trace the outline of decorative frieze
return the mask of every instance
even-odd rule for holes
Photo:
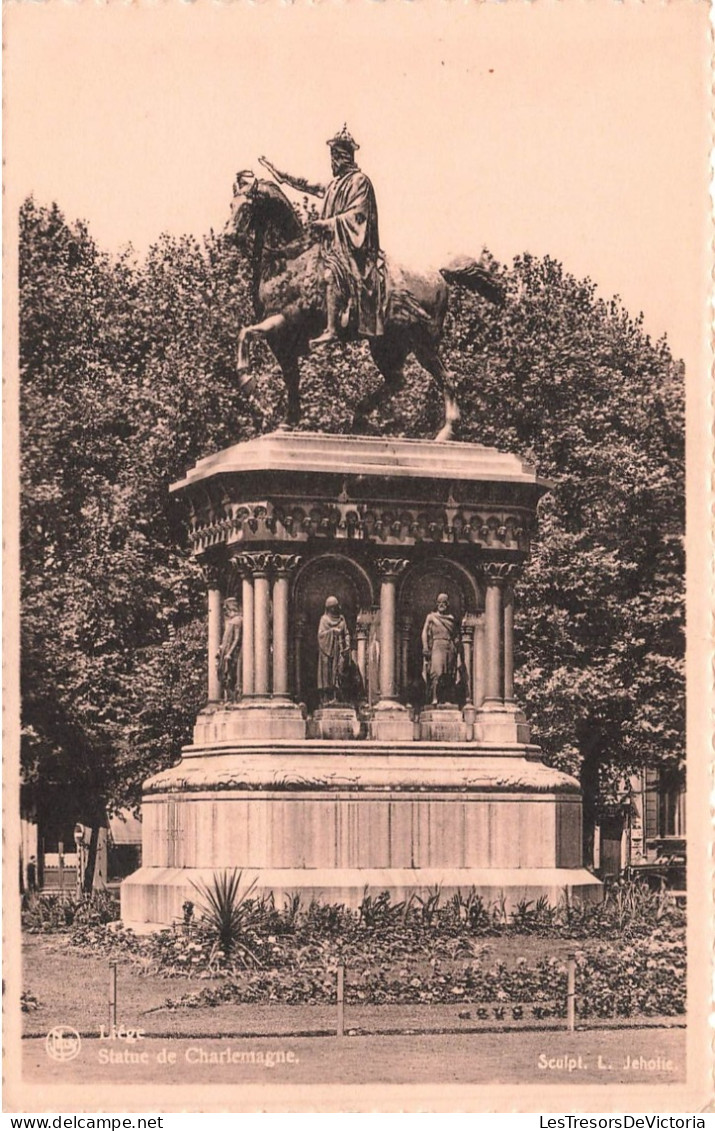
[[[226,502],[208,504],[199,498],[193,501],[189,538],[193,554],[200,554],[218,545],[272,541],[306,542],[310,539],[338,539],[369,542],[386,545],[455,544],[528,552],[533,521],[527,509],[515,506],[489,510],[466,507],[437,506],[427,507],[405,503],[341,503],[319,502],[307,498],[284,503],[280,500],[237,504]]]

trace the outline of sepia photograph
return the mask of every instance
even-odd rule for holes
[[[5,1111],[703,1111],[712,1100],[710,787],[711,717],[710,11],[706,2],[458,3],[454,0],[96,5],[8,1],[4,11],[4,763]]]

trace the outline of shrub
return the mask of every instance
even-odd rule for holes
[[[94,926],[115,921],[119,918],[120,910],[119,902],[113,894],[107,891],[98,891],[78,899],[72,894],[45,893],[26,893],[22,898],[22,926],[30,931],[58,931],[81,925]]]
[[[243,873],[235,869],[230,873],[226,871],[215,874],[209,884],[191,882],[203,903],[203,918],[210,930],[214,932],[221,951],[227,957],[238,957],[248,964],[259,965],[259,960],[254,951],[246,944],[245,937],[248,915],[251,909],[250,896],[255,888],[257,881],[252,881],[248,888],[241,893],[240,888]]]
[[[76,907],[73,925],[95,926],[117,921],[120,917],[120,903],[115,894],[108,891],[98,891],[80,901]]]
[[[27,893],[22,897],[21,919],[23,927],[34,932],[44,932],[65,930],[72,926],[79,903],[71,894]]]

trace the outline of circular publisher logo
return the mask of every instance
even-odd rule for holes
[[[49,1057],[58,1061],[64,1062],[74,1059],[79,1053],[81,1045],[81,1039],[79,1033],[73,1028],[66,1026],[56,1026],[48,1032],[46,1039],[46,1050]]]

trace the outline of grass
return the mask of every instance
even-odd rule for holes
[[[328,1004],[287,1005],[283,1003],[247,1004],[232,1002],[214,1006],[172,1010],[162,1008],[167,998],[222,984],[220,979],[188,976],[177,979],[136,972],[128,962],[118,966],[118,1023],[144,1028],[147,1033],[175,1036],[198,1034],[333,1032],[336,1024],[336,1006]],[[22,1015],[24,1034],[42,1036],[55,1025],[70,1025],[82,1033],[98,1033],[101,1024],[107,1026],[109,965],[107,960],[67,948],[63,936],[25,935],[23,950],[23,989],[37,999],[40,1007]],[[372,1031],[402,1029],[428,1030],[488,1028],[476,1021],[473,1008],[470,1018],[459,1018],[463,1003],[418,1005],[350,1006],[346,1011],[346,1027]],[[529,936],[485,941],[484,958],[513,966],[519,957],[533,962],[543,955],[543,940]],[[565,957],[574,946],[570,940],[551,940],[548,949],[558,960]]]

